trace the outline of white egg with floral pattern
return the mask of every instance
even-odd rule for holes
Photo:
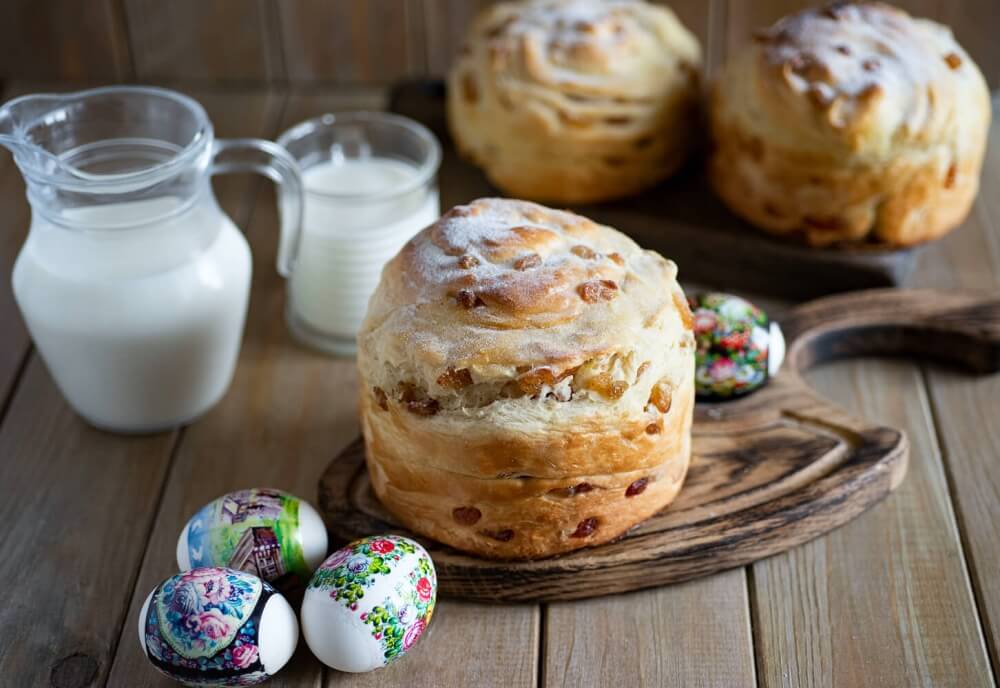
[[[307,644],[315,656],[328,666],[345,672],[366,672],[382,667],[398,659],[409,651],[425,631],[433,613],[437,589],[436,573],[431,558],[421,545],[408,538],[391,535],[364,538],[336,551],[316,571],[305,593],[301,613],[303,633]]]
[[[163,674],[187,686],[249,686],[261,683],[282,668],[293,655],[298,639],[298,623],[294,611],[285,598],[267,583],[248,573],[220,567],[200,567],[172,576],[156,587],[145,600],[138,619],[140,645],[148,660]]]

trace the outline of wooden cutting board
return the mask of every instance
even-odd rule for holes
[[[681,266],[681,279],[686,282],[698,282],[726,290],[746,291],[798,301],[843,291],[902,285],[914,266],[919,248],[888,250],[876,246],[845,249],[817,249],[776,239],[754,229],[728,211],[709,189],[697,164],[693,164],[674,178],[641,195],[617,202],[572,207],[574,211],[629,234],[643,247],[657,250]],[[457,156],[446,127],[444,107],[445,89],[441,81],[417,81],[398,84],[391,91],[389,109],[425,124],[440,138],[444,152],[439,176],[442,208],[446,209],[479,197],[504,195],[488,182],[480,170]]]
[[[800,374],[817,363],[856,355],[906,355],[944,359],[981,374],[1000,370],[1000,294],[887,289],[830,297],[795,307],[782,322],[789,351],[780,373],[758,392],[737,401],[696,405],[692,464],[683,489],[674,504],[612,543],[538,561],[502,562],[480,559],[417,536],[433,555],[443,595],[489,601],[550,601],[583,598],[668,584],[741,566],[810,540],[853,519],[894,490],[905,476],[908,447],[904,432],[856,417],[813,394]],[[319,503],[331,535],[342,541],[388,532],[412,535],[395,523],[371,492],[360,438],[333,460],[320,480]]]

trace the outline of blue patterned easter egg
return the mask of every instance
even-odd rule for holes
[[[689,299],[696,343],[696,392],[699,400],[717,401],[739,397],[750,393],[759,388],[778,371],[784,356],[784,339],[777,323],[771,322],[764,311],[743,298],[723,293],[704,293]]]
[[[190,686],[247,686],[259,684],[278,671],[292,657],[298,638],[298,626],[295,613],[288,603],[273,587],[250,574],[226,568],[202,567],[175,575],[157,586],[147,598],[140,613],[138,627],[141,646],[149,661],[160,671],[175,680]]]
[[[385,535],[361,539],[335,552],[316,571],[305,593],[301,611],[303,634],[310,649],[316,657],[326,664],[341,671],[360,672],[373,670],[393,662],[409,651],[426,630],[434,609],[437,587],[436,573],[429,555],[419,543],[401,536]]]

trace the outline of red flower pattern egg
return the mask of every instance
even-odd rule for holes
[[[757,390],[779,369],[784,356],[784,340],[778,324],[770,321],[764,311],[741,297],[722,293],[704,293],[689,299],[696,343],[696,392],[700,401],[719,401],[743,396]]]

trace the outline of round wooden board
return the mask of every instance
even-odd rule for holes
[[[759,392],[735,402],[697,405],[693,434],[693,459],[683,490],[672,505],[611,543],[547,559],[531,561],[496,561],[480,559],[417,536],[433,555],[443,595],[496,602],[569,600],[634,590],[686,580],[742,565],[785,550],[846,523],[888,495],[904,479],[908,446],[903,432],[854,417],[812,393],[803,381],[800,372],[819,362],[847,356],[871,354],[920,355],[950,359],[980,373],[1000,369],[1000,301],[996,296],[965,292],[877,290],[827,298],[795,308],[782,323],[789,352],[780,374]],[[320,480],[319,503],[332,537],[344,541],[388,531],[413,536],[397,524],[373,496],[365,467],[363,443],[359,438],[334,459]]]

